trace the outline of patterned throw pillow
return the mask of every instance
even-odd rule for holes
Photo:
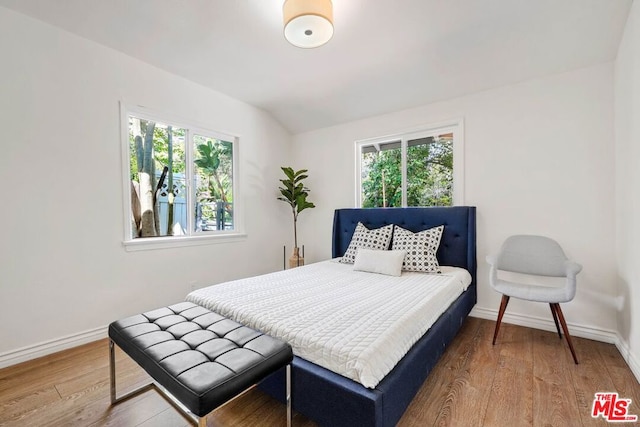
[[[396,226],[393,233],[393,237],[392,250],[405,250],[406,254],[403,264],[403,271],[412,271],[428,273],[440,273],[440,267],[436,255],[440,242],[444,227],[443,225],[415,233],[400,227]]]
[[[361,248],[377,250],[388,250],[393,230],[393,224],[370,230],[366,228],[360,221],[357,225],[352,237],[349,245],[344,255],[340,260],[341,263],[347,263],[352,264],[355,262],[355,258],[358,248]]]

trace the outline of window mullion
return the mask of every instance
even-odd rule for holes
[[[401,140],[401,178],[402,200],[402,207],[407,207],[408,202],[407,191],[407,140],[404,136]]]
[[[185,183],[187,186],[186,194],[187,216],[187,229],[186,234],[190,236],[194,234],[195,226],[195,195],[196,187],[194,170],[193,141],[193,134],[190,129],[186,129],[185,134],[185,168],[186,176]]]

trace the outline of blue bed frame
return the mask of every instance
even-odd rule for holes
[[[346,426],[388,427],[395,426],[448,345],[455,336],[477,300],[476,285],[476,222],[475,207],[453,207],[345,209],[335,210],[333,229],[333,257],[343,256],[357,224],[361,222],[370,229],[394,223],[414,232],[445,224],[445,228],[437,255],[440,264],[466,268],[471,273],[472,283],[468,288],[434,324],[375,389],[371,389],[301,358],[295,356],[292,365],[292,394],[293,408],[322,426]],[[279,400],[284,401],[284,371],[280,371],[263,381],[260,387]]]

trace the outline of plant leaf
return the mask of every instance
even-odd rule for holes
[[[293,180],[295,175],[295,174],[292,168],[290,167],[281,167],[281,169],[282,169],[289,180]]]

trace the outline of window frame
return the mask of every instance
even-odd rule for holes
[[[458,118],[404,130],[396,133],[378,137],[364,139],[355,141],[355,168],[356,172],[355,199],[357,209],[362,207],[362,151],[363,147],[380,144],[400,142],[401,154],[402,194],[402,207],[407,207],[407,153],[408,141],[436,136],[445,133],[453,133],[453,201],[452,206],[464,205],[464,123],[462,118]]]
[[[123,207],[124,227],[123,245],[127,251],[145,250],[233,242],[247,238],[244,231],[243,210],[239,190],[239,166],[240,136],[213,130],[206,126],[190,121],[182,119],[138,105],[130,105],[124,102],[120,102]],[[134,237],[131,224],[130,165],[129,116],[170,125],[185,130],[185,176],[187,215],[187,229],[185,235],[176,236]],[[195,182],[195,158],[194,135],[231,142],[232,146],[232,155],[233,181],[232,185],[234,214],[233,218],[234,230],[228,230],[194,231],[196,187]]]

